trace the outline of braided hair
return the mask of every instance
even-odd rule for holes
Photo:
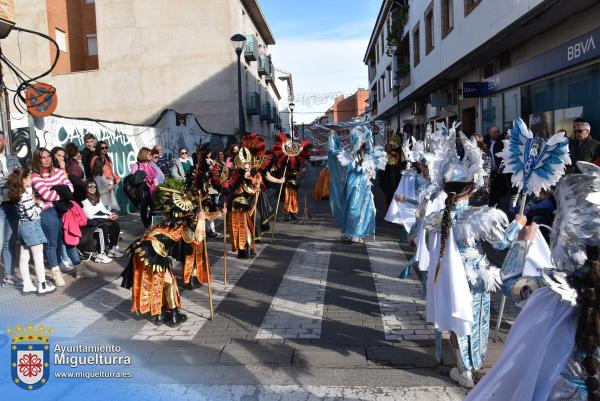
[[[436,283],[439,275],[441,262],[445,255],[446,249],[446,245],[452,224],[452,217],[451,213],[455,204],[457,198],[465,195],[471,192],[473,188],[473,182],[448,182],[444,184],[444,190],[448,195],[445,202],[445,208],[443,214],[441,225],[441,235],[440,254],[435,271],[435,281]]]
[[[581,308],[576,335],[576,342],[579,348],[583,350],[586,354],[582,362],[582,365],[586,373],[585,383],[588,390],[588,401],[600,401],[600,392],[599,363],[595,355],[600,343],[600,248],[589,248],[587,252],[588,254],[588,265],[583,276],[570,275],[570,283],[577,291],[577,302]]]

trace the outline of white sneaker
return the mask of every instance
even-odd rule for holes
[[[73,271],[75,267],[74,266],[70,260],[62,260],[59,265],[60,270],[64,273],[68,273]]]
[[[54,285],[51,284],[46,282],[43,282],[39,284],[38,289],[38,294],[41,294],[51,292],[55,290],[56,289]]]
[[[83,263],[76,267],[78,268],[77,269],[76,278],[93,278],[97,277],[97,273],[88,269],[84,263]]]
[[[112,259],[107,256],[108,255],[102,254],[97,254],[94,258],[94,262],[99,263],[107,264],[112,262]]]
[[[466,388],[471,389],[475,386],[473,379],[472,372],[470,371],[466,371],[461,374],[456,366],[450,370],[449,377],[456,382],[461,386]]]
[[[38,290],[31,282],[26,284],[24,283],[22,292],[25,293],[30,293],[38,291]]]
[[[51,277],[54,282],[55,286],[59,287],[64,286],[65,286],[65,282],[63,278],[60,270],[58,266],[51,268]]]
[[[119,250],[117,246],[116,246],[112,248],[108,251],[109,256],[113,257],[120,258],[124,256],[124,253]]]

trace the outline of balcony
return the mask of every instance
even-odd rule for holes
[[[244,56],[246,61],[255,61],[257,60],[258,48],[256,37],[253,35],[247,35],[246,37],[246,41],[244,49]]]
[[[265,77],[265,82],[274,82],[275,78],[275,70],[273,65],[271,61],[269,59],[269,72]]]
[[[270,76],[271,74],[272,65],[270,60],[268,56],[263,54],[261,54],[260,56],[259,54],[258,65],[258,72],[259,76]]]
[[[260,112],[260,94],[256,92],[248,92],[246,95],[246,111],[248,115],[258,115]]]
[[[261,121],[263,121],[272,122],[273,118],[272,113],[272,108],[270,103],[268,102],[262,104],[261,112],[260,117]]]

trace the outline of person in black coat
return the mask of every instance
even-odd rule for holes
[[[575,139],[570,142],[570,150],[571,166],[568,171],[571,172],[578,172],[575,164],[579,161],[594,163],[600,156],[600,142],[590,136],[591,129],[591,125],[586,121],[582,119],[576,119],[573,124],[573,128]]]
[[[502,158],[496,155],[504,150],[504,143],[502,142],[503,136],[498,128],[494,126],[489,129],[489,134],[486,140],[489,156],[491,161],[490,184],[489,206],[496,206],[507,213],[510,208],[511,198],[511,175],[503,173],[501,165]]]

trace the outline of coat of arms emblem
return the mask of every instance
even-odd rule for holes
[[[50,367],[50,353],[49,336],[53,333],[53,329],[48,329],[42,325],[36,327],[31,324],[25,327],[17,326],[13,329],[9,327],[7,331],[11,339],[11,375],[13,383],[26,390],[34,390],[39,388],[45,384],[49,379]]]

